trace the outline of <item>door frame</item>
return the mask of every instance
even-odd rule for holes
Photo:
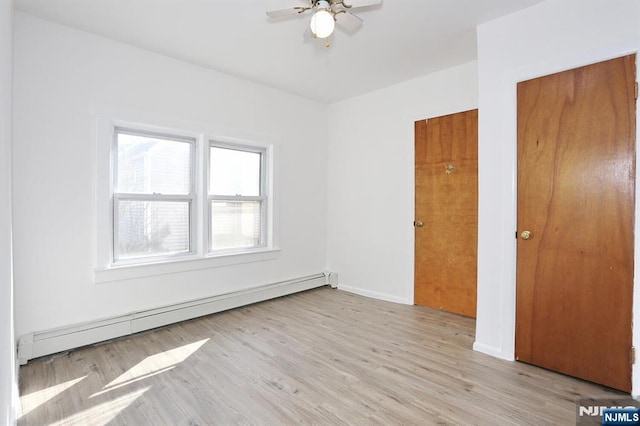
[[[482,106],[480,102],[479,139],[479,198],[478,263],[478,308],[476,328],[476,340],[473,346],[474,350],[507,360],[515,360],[516,262],[517,258],[515,232],[517,228],[517,112],[516,83],[636,53],[636,81],[640,80],[640,49],[622,49],[614,53],[591,52],[586,59],[577,60],[573,57],[567,57],[553,63],[543,62],[516,69],[506,70],[501,77],[501,88],[510,91],[509,99],[501,99],[503,123],[501,135],[483,133]],[[640,322],[640,237],[634,240],[634,264],[632,331],[632,345],[640,350],[640,327],[633,327]],[[484,257],[482,251],[487,249],[485,242],[495,240],[491,249],[499,248],[501,265],[499,269],[489,262],[483,263]],[[636,173],[636,196],[634,229],[636,236],[640,236],[640,173]],[[632,395],[640,395],[640,361],[632,366]],[[640,164],[640,109],[638,99],[636,105],[636,164]],[[491,187],[497,179],[487,179],[483,171],[483,164],[490,164],[491,174],[498,176],[500,183],[498,187]],[[483,149],[488,140],[498,140],[497,144]],[[499,148],[500,165],[493,161]],[[485,341],[478,340],[478,335],[491,337]],[[490,286],[493,291],[486,291],[485,286]],[[496,282],[500,293],[495,294]],[[493,304],[493,313],[487,308]],[[498,217],[490,217],[490,212]]]

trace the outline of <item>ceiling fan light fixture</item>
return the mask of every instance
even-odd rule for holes
[[[318,38],[327,38],[333,33],[335,26],[335,20],[333,14],[329,11],[330,7],[328,1],[319,1],[318,3],[317,10],[312,17],[310,23],[310,29],[314,36]]]

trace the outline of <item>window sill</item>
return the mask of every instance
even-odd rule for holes
[[[248,252],[219,254],[203,257],[184,259],[165,261],[153,263],[129,265],[119,265],[101,269],[94,270],[94,279],[96,284],[155,276],[204,269],[214,268],[231,265],[273,260],[278,258],[280,253],[280,248],[267,248]]]

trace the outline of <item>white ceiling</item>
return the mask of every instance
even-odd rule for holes
[[[302,40],[309,18],[308,14],[276,22],[267,19],[265,11],[299,5],[301,0],[15,0],[16,9],[49,20],[203,66],[218,70],[324,102],[332,102],[391,85],[476,59],[476,25],[530,6],[543,0],[384,0],[381,6],[360,9],[355,13],[365,21],[363,27],[351,36],[337,29],[330,39],[331,46],[326,48],[321,40]]]

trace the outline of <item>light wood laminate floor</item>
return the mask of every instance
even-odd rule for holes
[[[476,321],[424,307],[401,305],[375,300],[326,287],[197,319],[105,343],[29,362],[20,369],[20,389],[23,412],[18,425],[242,425],[315,424],[340,425],[398,424],[575,425],[575,400],[584,397],[610,397],[622,394],[599,386],[522,363],[499,360],[472,350]]]

